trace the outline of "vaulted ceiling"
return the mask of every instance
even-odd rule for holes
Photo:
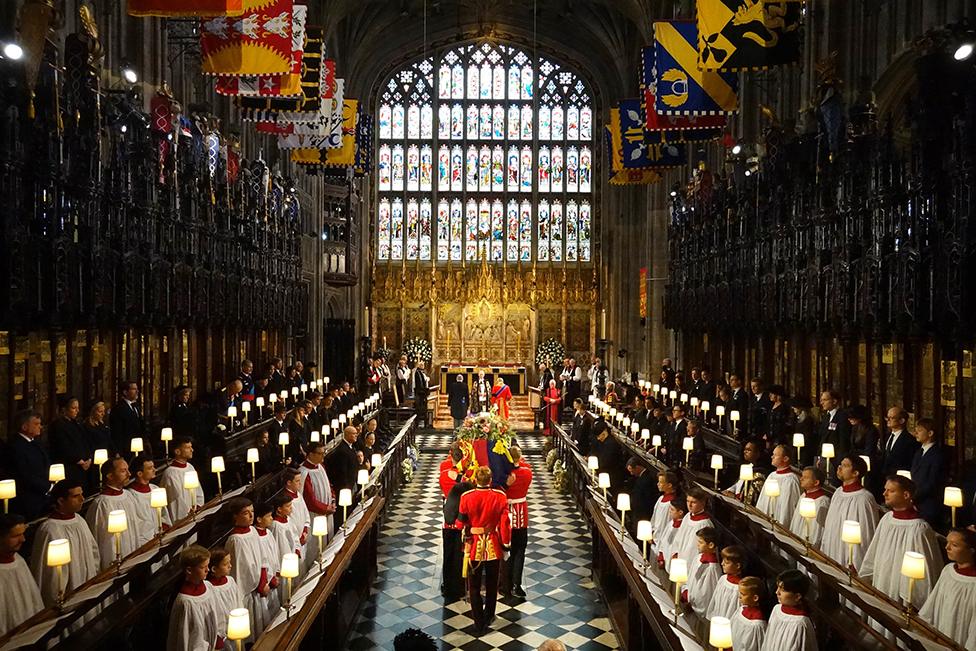
[[[598,104],[604,107],[609,100],[636,92],[640,46],[647,44],[653,20],[662,17],[672,17],[675,5],[687,4],[680,0],[327,0],[320,3],[310,0],[311,9],[327,30],[330,53],[338,62],[340,75],[347,79],[347,93],[372,101],[377,84],[399,63],[420,57],[424,51],[445,44],[482,37],[515,42],[530,48],[534,45],[544,52],[580,70],[593,84]]]

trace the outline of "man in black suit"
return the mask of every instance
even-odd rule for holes
[[[427,427],[427,404],[429,393],[429,379],[425,370],[425,362],[422,360],[418,360],[413,375],[415,413],[420,427]]]
[[[146,435],[146,425],[138,405],[139,393],[139,384],[133,381],[124,381],[120,386],[120,396],[118,401],[111,410],[109,422],[114,446],[121,455],[126,456],[131,448],[131,438],[142,437],[145,457],[153,458],[151,443]]]
[[[361,453],[356,450],[356,444],[360,431],[354,426],[349,425],[343,431],[343,439],[328,460],[328,473],[333,489],[336,493],[345,487],[355,493],[358,471],[362,464]]]
[[[910,470],[915,453],[920,447],[918,442],[906,429],[908,417],[907,411],[900,407],[891,407],[886,413],[886,425],[889,433],[882,442],[880,471],[873,474],[881,479],[881,486],[875,487],[879,489],[883,487],[883,478],[896,473],[900,470]]]
[[[728,424],[728,431],[731,435],[733,431],[738,430],[740,438],[745,438],[745,434],[743,431],[750,407],[750,402],[746,391],[743,387],[740,377],[734,374],[729,377],[730,397],[725,406],[726,410],[724,422]],[[732,417],[732,411],[738,411],[740,420],[737,425],[733,428]]]
[[[280,394],[281,391],[289,388],[287,381],[283,372],[283,359],[279,357],[273,357],[270,363],[271,367],[268,384],[269,393]]]
[[[685,406],[679,402],[672,409],[673,422],[667,426],[667,436],[664,442],[666,447],[666,456],[669,465],[675,466],[679,461],[683,461],[682,441],[687,435],[688,422],[685,417]]]
[[[42,428],[40,413],[30,410],[25,410],[17,414],[14,420],[14,434],[10,437],[8,465],[12,477],[16,482],[17,494],[10,509],[30,521],[45,514],[47,510],[47,494],[50,488],[49,478],[50,459],[39,440]]]
[[[835,465],[848,454],[851,446],[851,440],[850,425],[846,414],[840,407],[840,396],[837,391],[829,389],[822,392],[820,399],[821,411],[822,415],[818,430],[818,437],[821,444],[829,443],[833,445],[835,454],[834,461]],[[837,478],[828,476],[828,480],[836,484]],[[887,473],[880,473],[881,478]],[[815,454],[822,451],[818,450]]]
[[[643,399],[643,408],[636,411],[633,419],[638,423],[640,429],[650,429],[655,419],[654,416],[654,397],[650,393]]]
[[[928,418],[921,418],[916,423],[914,435],[920,446],[914,454],[911,466],[912,481],[916,484],[916,491],[913,496],[913,501],[921,517],[934,527],[941,525],[944,513],[943,502],[943,493],[946,482],[946,459],[944,451],[935,439],[934,422]]]
[[[585,456],[589,454],[591,446],[590,435],[590,431],[593,419],[586,411],[585,404],[582,398],[577,398],[573,403],[574,412],[572,423],[572,437],[576,442],[581,454]]]
[[[650,472],[638,457],[631,456],[626,463],[626,469],[632,480],[630,491],[631,496],[632,514],[631,522],[632,528],[636,532],[636,522],[643,520],[650,520],[657,497],[657,474]]]
[[[750,380],[750,404],[747,417],[749,431],[752,436],[761,436],[768,432],[768,417],[771,406],[771,401],[764,389],[762,378],[755,377]]]
[[[717,387],[712,375],[710,367],[703,367],[701,371],[701,383],[697,395],[701,401],[708,401],[712,411],[717,403]]]

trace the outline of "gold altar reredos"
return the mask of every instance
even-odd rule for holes
[[[398,351],[406,339],[420,337],[432,342],[434,363],[461,362],[468,364],[533,364],[536,343],[553,336],[574,354],[582,355],[594,349],[598,289],[595,269],[566,265],[493,265],[483,261],[479,264],[436,267],[414,263],[377,264],[372,275],[371,297],[375,316],[372,322],[372,334],[377,344]]]

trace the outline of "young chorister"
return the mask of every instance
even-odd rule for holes
[[[712,527],[712,522],[706,510],[707,502],[707,495],[703,489],[697,486],[688,487],[686,499],[688,510],[670,548],[670,558],[678,557],[684,559],[689,567],[694,558],[698,555],[697,532],[704,527]]]
[[[965,649],[976,649],[976,531],[954,527],[947,535],[946,550],[950,563],[944,567],[936,585],[919,612],[919,616],[930,623]]]
[[[799,570],[791,569],[778,574],[776,594],[779,603],[774,607],[770,617],[761,651],[817,651],[818,647],[814,625],[809,616],[806,597],[810,587],[810,579]]]
[[[274,522],[273,517],[273,508],[271,502],[263,502],[255,505],[255,515],[254,524],[259,537],[262,553],[263,562],[268,568],[270,578],[269,585],[271,589],[266,600],[267,609],[271,618],[275,616],[279,610],[281,605],[280,593],[278,589],[280,582],[279,578],[281,558],[277,541],[271,531]]]
[[[251,616],[251,628],[252,640],[257,638],[269,622],[268,598],[272,590],[270,584],[272,576],[264,554],[262,538],[253,526],[254,508],[251,501],[240,496],[229,501],[227,509],[231,516],[234,526],[227,540],[226,548],[233,558],[231,573],[245,597],[245,602]]]
[[[218,633],[222,639],[226,637],[229,612],[235,609],[245,607],[244,597],[235,579],[230,575],[233,561],[231,554],[224,548],[218,547],[212,550],[209,563],[210,574],[207,582],[209,591],[213,592],[217,608],[217,615]]]
[[[731,619],[731,631],[736,651],[760,651],[763,647],[767,624],[761,605],[766,593],[764,582],[759,577],[744,577],[738,583],[738,598],[739,608]]]
[[[698,553],[689,566],[688,583],[683,595],[697,616],[703,618],[716,585],[722,576],[722,571],[718,557],[718,531],[713,527],[705,527],[697,531],[696,538]]]
[[[717,616],[727,618],[731,620],[740,608],[739,586],[744,564],[745,553],[742,547],[735,545],[724,547],[721,552],[721,567],[724,574],[716,583],[704,616],[709,620]]]
[[[672,551],[675,539],[680,530],[684,517],[687,512],[687,503],[685,497],[681,494],[676,494],[672,500],[668,503],[668,524],[658,541],[658,555],[657,559],[659,568],[667,570],[670,565],[670,560],[672,556]]]
[[[26,523],[22,516],[15,514],[2,514],[0,518],[0,579],[4,588],[0,593],[0,636],[21,624],[44,607],[39,589],[24,558],[18,553],[25,541]]]
[[[830,505],[830,497],[822,487],[826,482],[826,476],[823,470],[815,466],[809,466],[803,469],[800,478],[800,486],[803,491],[801,498],[805,497],[814,500],[816,512],[816,517],[810,519],[802,517],[799,500],[790,522],[790,530],[802,539],[808,540],[812,546],[819,548],[821,543],[825,524]]]
[[[181,552],[179,561],[183,574],[183,583],[170,611],[170,619],[166,645],[168,651],[190,651],[223,647],[223,641],[219,634],[218,619],[218,607],[214,592],[208,589],[205,579],[209,569],[210,552],[204,547],[197,545],[191,545]]]
[[[657,488],[661,494],[654,505],[651,518],[654,540],[651,547],[655,551],[660,551],[660,546],[666,534],[671,530],[670,505],[679,487],[679,478],[673,471],[662,471],[658,473]]]
[[[273,520],[271,527],[271,532],[278,546],[278,558],[288,553],[295,553],[302,557],[303,547],[298,540],[298,533],[290,521],[293,507],[293,499],[286,494],[280,493],[271,500]]]

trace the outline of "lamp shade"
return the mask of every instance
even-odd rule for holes
[[[763,488],[765,494],[769,497],[779,497],[781,493],[780,485],[778,480],[774,478],[768,478],[765,482]]]
[[[871,460],[870,456],[866,455],[859,455],[862,460],[864,460],[868,472],[872,471],[871,470]]]
[[[732,641],[731,624],[729,619],[721,616],[715,616],[710,620],[709,629],[709,645],[719,649],[728,649],[733,647]]]
[[[861,544],[861,529],[858,521],[850,520],[844,520],[843,522],[841,536],[843,542],[849,544]]]
[[[689,399],[689,395],[686,393],[681,393],[679,398],[682,403],[688,403]]]
[[[673,390],[669,391],[668,396],[671,400],[673,400],[677,399],[678,395],[676,390]]]
[[[236,418],[238,414],[238,411],[236,406],[231,405],[227,409],[227,416],[230,418]]]
[[[803,518],[812,519],[816,517],[816,503],[814,499],[806,497],[801,497],[798,504],[799,513]]]
[[[911,471],[907,470],[897,470],[896,474],[904,477],[910,480],[912,479],[912,476]]]
[[[926,559],[923,554],[911,551],[906,551],[903,557],[901,568],[901,575],[912,579],[921,580],[926,578],[925,568]]]
[[[677,583],[686,583],[688,579],[688,573],[687,560],[680,558],[672,558],[669,570],[669,581]]]
[[[609,413],[611,418],[615,419],[617,414],[617,409],[615,408],[611,408]]]
[[[352,503],[352,494],[351,489],[345,488],[340,490],[338,498],[338,506],[350,506]]]
[[[331,433],[331,428],[328,424],[323,426],[322,435],[323,439],[327,440],[330,437]]]
[[[272,406],[276,403],[278,399],[278,395],[273,393],[271,393],[268,398],[268,400],[271,406]]]
[[[283,401],[287,400],[288,395],[288,391],[286,390],[282,390],[279,394],[279,398]]]
[[[609,488],[611,487],[610,478],[609,474],[604,472],[600,472],[598,476],[598,486],[602,489]]]
[[[230,611],[228,616],[227,633],[227,638],[231,640],[243,640],[251,636],[250,627],[250,618],[248,608],[238,608]]]
[[[339,428],[339,420],[334,418],[333,420],[332,418],[330,425],[332,429],[332,430],[337,432]]]
[[[378,453],[374,453],[371,458],[370,462],[372,467],[375,468],[382,464],[382,455]]]
[[[737,410],[732,410],[730,413],[730,419],[733,421],[739,421],[740,419],[740,412]]]
[[[619,493],[617,496],[617,511],[629,511],[631,508],[630,494],[626,493]]]
[[[299,556],[295,553],[287,553],[282,556],[280,572],[280,575],[285,578],[296,578],[299,574]]]
[[[656,394],[660,392],[660,388],[661,388],[659,383],[655,383],[652,387],[654,393]]]
[[[47,548],[46,565],[49,567],[57,567],[69,564],[71,561],[70,545],[68,539],[56,539],[49,542]]]
[[[944,502],[945,506],[954,507],[963,507],[963,498],[961,489],[957,487],[947,486],[944,490]]]
[[[668,388],[665,386],[661,386],[660,389],[660,394],[665,397],[668,395]]]
[[[263,408],[265,405],[265,401],[263,397],[260,396],[255,399],[255,405],[259,408]]]
[[[691,397],[690,400],[690,405],[693,407],[698,407],[700,403],[700,401],[698,397]]]
[[[598,457],[594,456],[589,456],[587,460],[588,470],[594,471],[599,469],[599,462]]]
[[[805,436],[802,432],[798,432],[793,434],[793,447],[800,448],[805,447]]]
[[[211,458],[211,471],[215,473],[220,472],[225,472],[225,467],[224,458],[221,456],[216,456]]]
[[[303,393],[307,391],[308,390],[308,386],[307,383],[303,383],[300,385],[300,389]]]
[[[291,392],[291,393],[293,396],[297,396],[299,393],[299,387],[292,387]]]
[[[725,409],[724,405],[718,405],[715,409],[715,414],[720,417],[724,416],[725,414]]]
[[[106,449],[96,449],[93,454],[93,462],[98,465],[105,463],[108,459],[108,453]]]
[[[58,463],[52,464],[49,468],[49,480],[51,483],[55,483],[64,479],[65,477],[65,471],[64,464]]]
[[[173,441],[173,429],[170,427],[165,427],[161,429],[160,438],[161,441]]]
[[[701,404],[701,409],[706,412],[709,411],[711,406],[709,401],[702,401]]]
[[[684,437],[682,443],[682,447],[684,451],[690,451],[694,449],[694,441],[692,437]]]
[[[624,418],[623,416],[622,423],[624,428],[627,429],[629,428],[631,423],[631,419],[629,417],[625,416]]]
[[[338,418],[338,422],[340,425],[344,425],[347,421],[347,417],[345,414],[341,414]]]
[[[257,463],[259,460],[259,450],[256,448],[249,448],[247,451],[247,459],[246,457],[248,463]]]
[[[0,499],[13,499],[16,495],[16,481],[13,479],[6,479],[4,480],[0,480]]]
[[[183,485],[184,489],[196,489],[200,487],[198,475],[197,471],[188,471],[184,473],[183,481]]]
[[[330,378],[329,376],[325,376],[324,379],[325,384],[329,384],[330,382]]]
[[[310,441],[311,443],[315,443],[320,442],[320,432],[317,430],[313,430],[310,434]]]
[[[244,401],[241,406],[241,411],[246,414],[247,413],[252,410],[251,409],[251,405],[250,401]]]
[[[108,515],[107,529],[108,533],[120,533],[127,530],[127,521],[126,512],[120,509],[111,511],[110,511]]]
[[[133,453],[140,453],[144,451],[143,439],[140,437],[133,437],[130,442],[130,451]]]
[[[652,438],[652,445],[656,447],[657,447],[661,446],[662,442],[661,436],[657,434],[655,434]]]
[[[822,443],[821,455],[823,458],[830,459],[835,457],[834,445],[830,443]]]
[[[631,432],[635,435],[639,432],[640,428],[640,424],[635,421],[630,424]]]
[[[357,477],[357,484],[364,485],[369,484],[369,471],[365,469],[359,469]]]
[[[711,458],[711,462],[710,467],[716,470],[720,470],[724,468],[724,459],[721,454],[713,454]]]
[[[152,508],[159,508],[166,507],[168,504],[167,488],[163,487],[153,487],[150,491],[150,503]]]
[[[651,435],[648,429],[643,429],[640,436],[643,441],[646,441],[650,440]]]
[[[745,481],[752,481],[754,476],[753,464],[741,464],[739,476],[740,480]]]
[[[652,524],[649,520],[640,520],[637,524],[637,539],[643,541],[648,541],[653,539]]]
[[[328,520],[326,515],[318,515],[313,518],[312,523],[312,536],[324,536],[328,534]]]
[[[289,445],[289,432],[280,432],[278,439],[278,445]]]

